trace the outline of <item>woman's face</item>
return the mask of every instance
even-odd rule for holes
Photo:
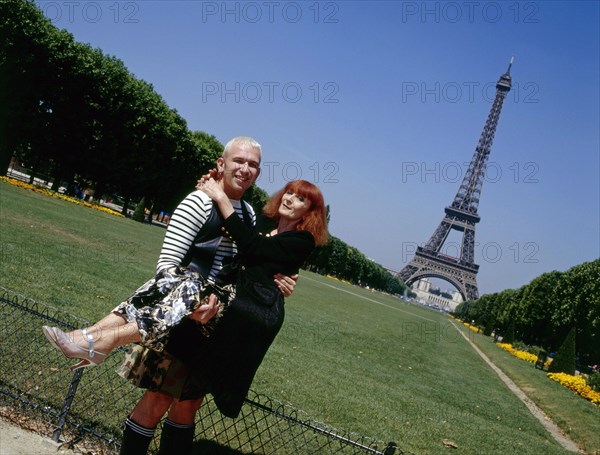
[[[279,214],[281,217],[291,221],[302,219],[309,209],[311,204],[309,200],[296,194],[290,190],[289,190],[283,195],[279,209]]]

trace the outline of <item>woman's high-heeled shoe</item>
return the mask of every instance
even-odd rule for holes
[[[70,340],[68,336],[61,330],[55,327],[43,326],[42,329],[44,334],[50,343],[64,354],[68,358],[80,359],[80,362],[70,367],[71,371],[86,367],[98,366],[105,358],[107,354],[99,352],[94,350],[94,340],[92,335],[87,333],[85,329],[81,330],[84,337],[88,342],[88,350]]]

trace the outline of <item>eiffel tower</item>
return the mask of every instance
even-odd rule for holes
[[[500,78],[496,86],[496,95],[472,159],[451,205],[445,208],[445,216],[423,248],[418,246],[414,257],[398,274],[399,278],[409,285],[422,278],[431,277],[439,278],[449,282],[457,288],[464,300],[475,300],[479,296],[476,278],[479,267],[475,262],[474,252],[475,242],[475,226],[480,220],[478,209],[486,167],[504,100],[511,87],[511,78],[510,71],[513,61],[512,57],[507,70]],[[463,232],[460,257],[456,258],[439,253],[452,229]]]

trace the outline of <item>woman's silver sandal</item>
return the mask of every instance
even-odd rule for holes
[[[61,330],[55,327],[43,326],[42,329],[45,336],[53,346],[59,350],[68,358],[73,358],[80,359],[80,362],[70,367],[71,370],[76,370],[82,368],[96,366],[105,359],[107,354],[99,352],[94,350],[94,339],[92,335],[87,333],[86,329],[80,330],[88,343],[88,350],[70,340],[68,336]]]

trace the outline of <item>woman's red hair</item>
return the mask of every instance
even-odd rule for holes
[[[269,217],[279,221],[279,208],[284,194],[289,191],[303,197],[311,202],[309,209],[303,218],[297,226],[297,230],[305,230],[311,233],[315,240],[317,246],[325,244],[328,239],[328,235],[325,204],[323,196],[320,190],[316,185],[304,180],[294,180],[286,184],[284,188],[272,195],[263,208],[263,213]]]

